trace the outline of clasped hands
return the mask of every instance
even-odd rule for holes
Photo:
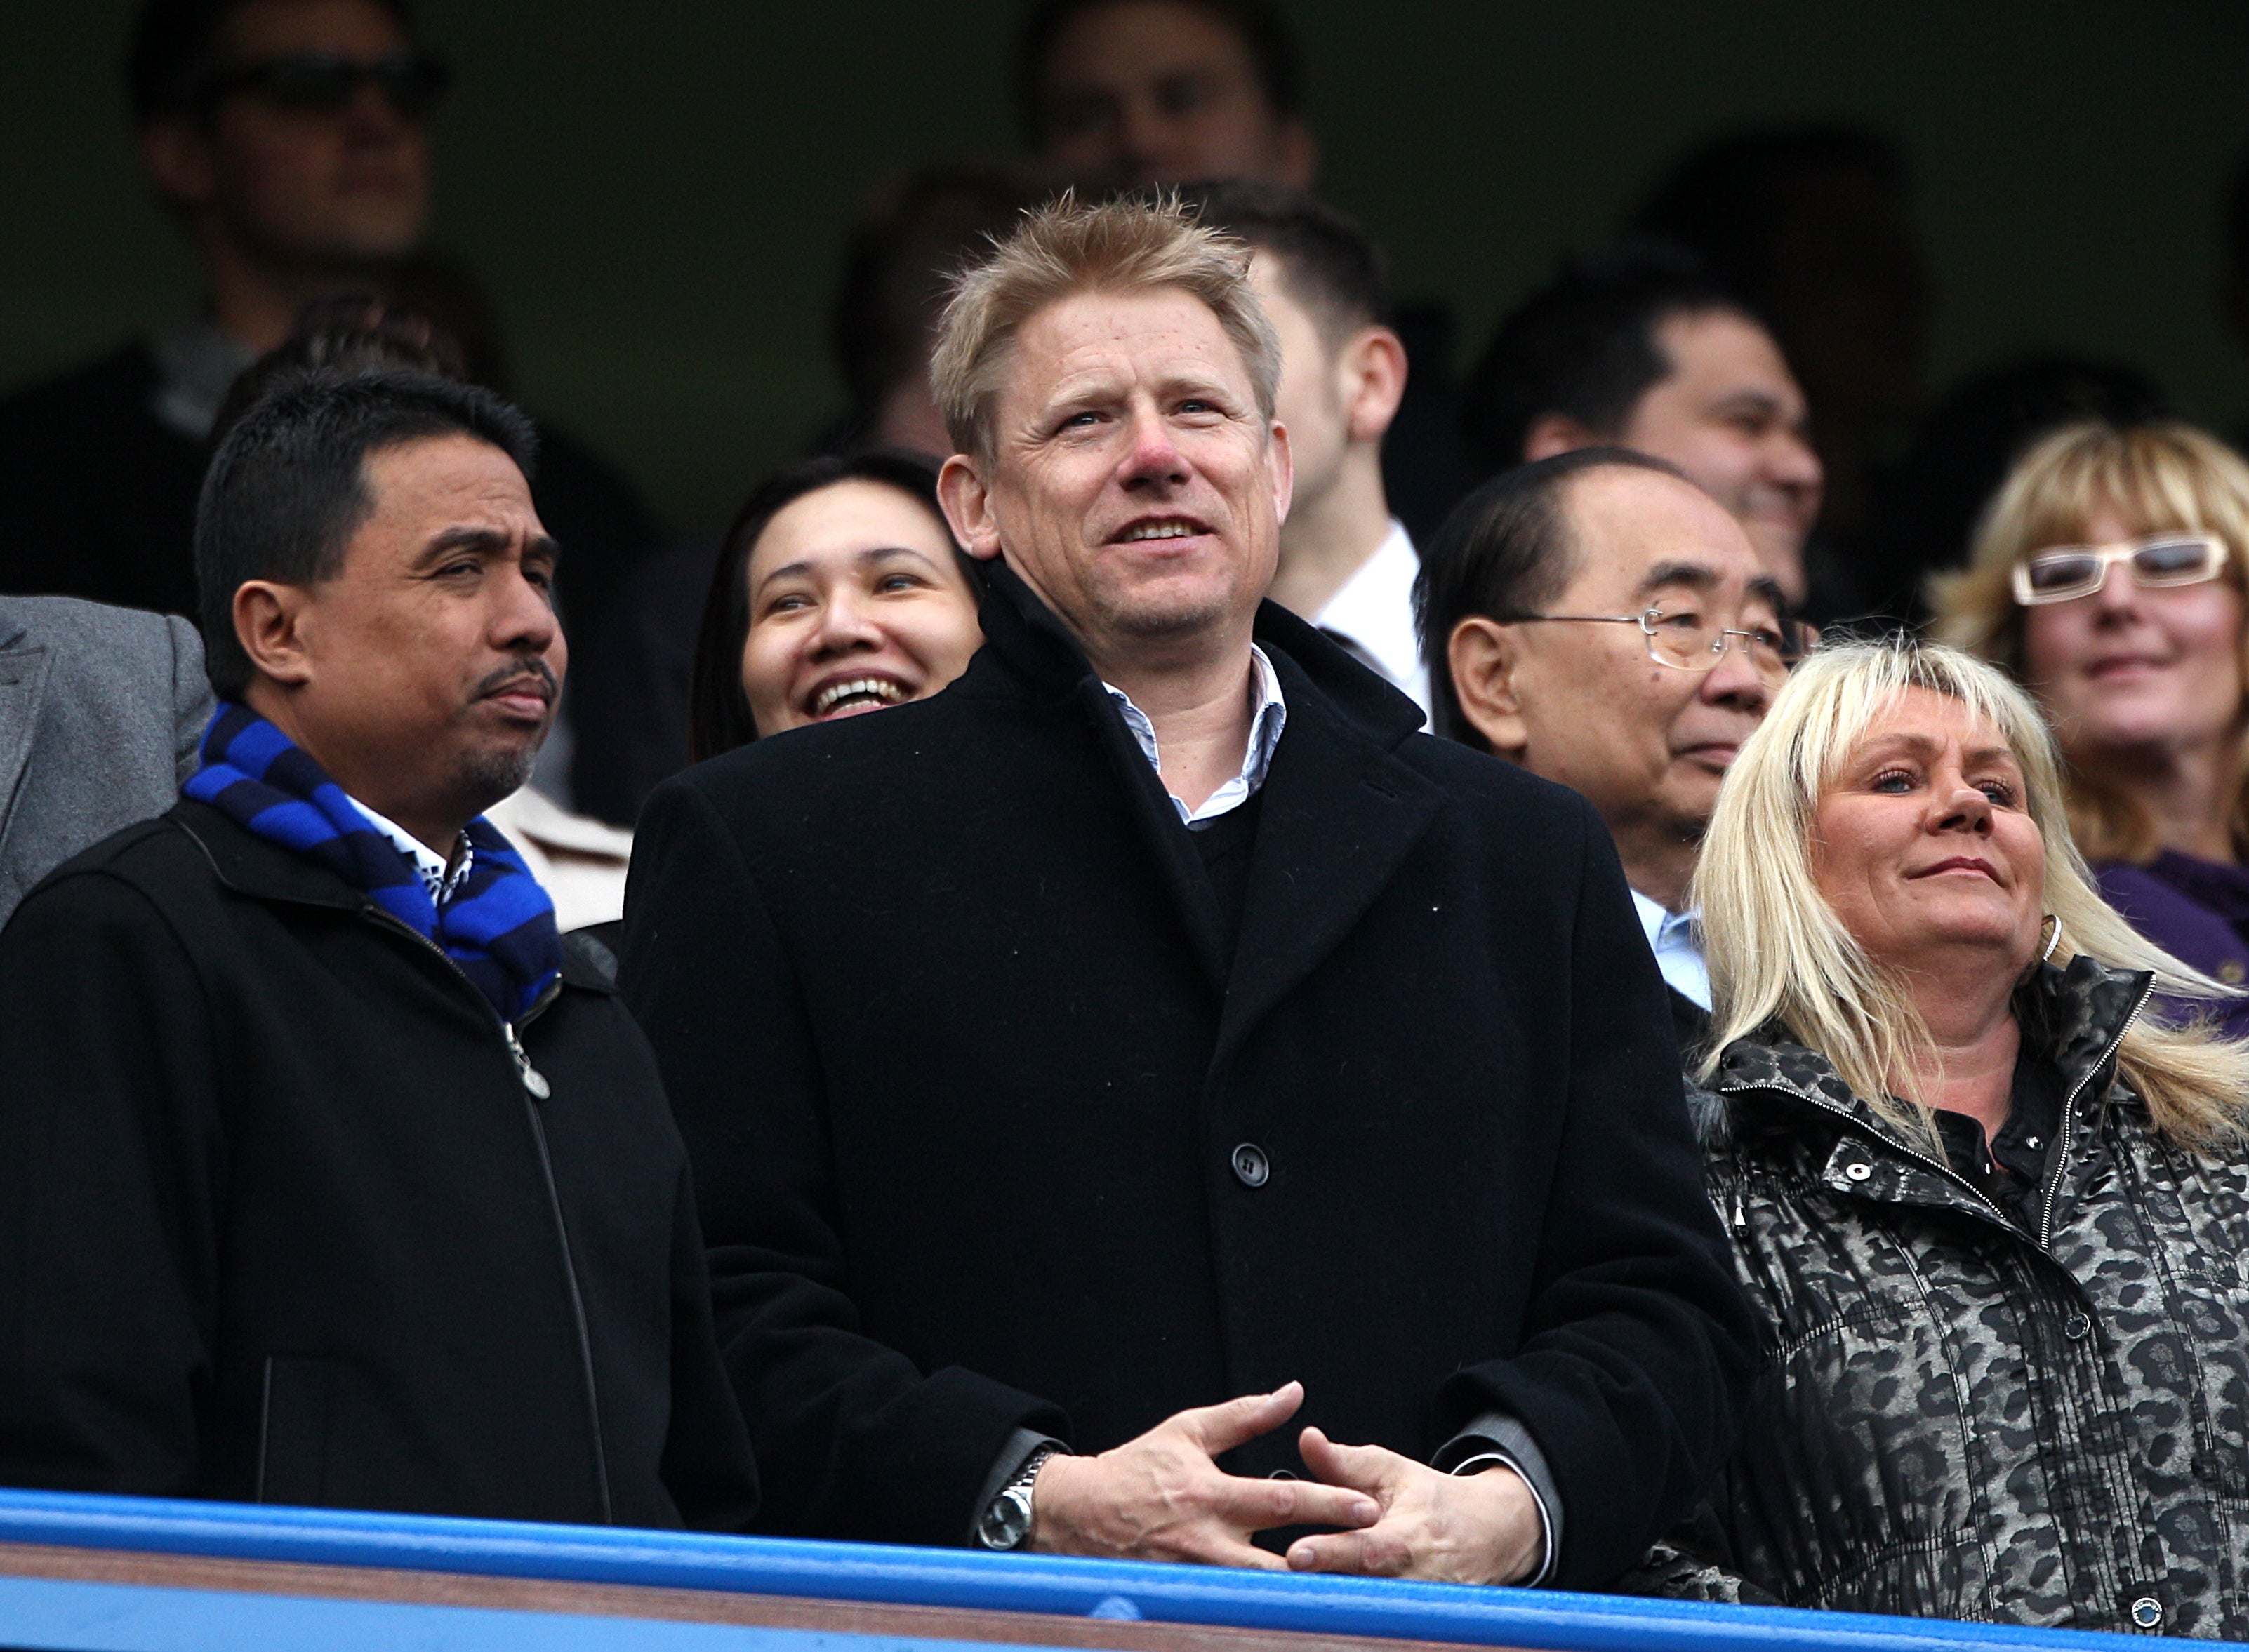
[[[1299,1450],[1311,1479],[1252,1479],[1225,1474],[1213,1459],[1286,1422],[1303,1402],[1302,1384],[1292,1381],[1273,1392],[1178,1413],[1131,1442],[1094,1457],[1049,1456],[1036,1476],[1028,1547],[1048,1553],[1315,1572],[1345,1573],[1468,1583],[1507,1583],[1527,1576],[1539,1559],[1542,1531],[1535,1501],[1525,1481],[1503,1465],[1469,1476],[1450,1477],[1381,1447],[1337,1445],[1315,1427],[1303,1429]],[[1257,1532],[1296,1524],[1341,1529],[1294,1541],[1283,1559],[1249,1541]]]

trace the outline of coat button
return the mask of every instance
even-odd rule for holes
[[[2161,1601],[2152,1596],[2142,1596],[2132,1601],[2129,1612],[2132,1621],[2140,1628],[2151,1629],[2160,1625],[2163,1620],[2164,1610]]]
[[[2066,1320],[2063,1328],[2065,1337],[2074,1341],[2083,1340],[2091,1331],[2091,1321],[2088,1316],[2081,1313],[2074,1313]]]
[[[1265,1152],[1254,1143],[1245,1142],[1236,1146],[1231,1155],[1231,1166],[1238,1180],[1247,1187],[1254,1189],[1263,1186],[1269,1178],[1270,1166]]]

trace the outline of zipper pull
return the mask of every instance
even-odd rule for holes
[[[525,1089],[537,1100],[545,1100],[551,1095],[551,1085],[532,1064],[512,1025],[503,1023],[503,1029],[509,1051],[518,1068]]]
[[[1732,1217],[1732,1225],[1737,1233],[1746,1233],[1748,1230],[1743,1193],[1737,1186]]]

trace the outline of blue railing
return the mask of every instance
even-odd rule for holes
[[[1938,1652],[1938,1649],[2046,1649],[2047,1652],[2099,1652],[2137,1639],[1919,1620],[1045,1557],[22,1491],[0,1491],[0,1543],[607,1585],[634,1585],[855,1602],[1130,1619],[1182,1624],[1586,1652]],[[150,1587],[138,1612],[100,1613],[100,1601],[127,1602],[132,1585],[0,1578],[0,1646],[102,1648],[107,1652],[307,1645],[334,1652],[359,1644],[490,1647],[706,1648],[856,1643],[856,1637],[667,1624],[638,1628],[603,1618],[599,1633],[535,1614],[230,1594]],[[453,1633],[435,1630],[454,1610]]]

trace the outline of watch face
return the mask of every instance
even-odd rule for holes
[[[1013,1549],[1020,1545],[1028,1532],[1030,1512],[1028,1499],[1013,1487],[997,1497],[985,1513],[980,1530],[980,1539],[986,1546],[996,1550]]]

